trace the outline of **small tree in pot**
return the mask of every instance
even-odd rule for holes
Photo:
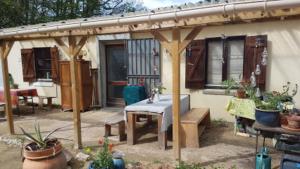
[[[62,152],[63,148],[61,143],[55,138],[50,138],[50,136],[58,130],[61,128],[58,128],[50,132],[50,133],[43,137],[41,133],[39,124],[35,122],[35,133],[31,134],[27,132],[21,127],[20,128],[26,139],[30,141],[30,142],[23,147],[23,157],[24,155],[23,169],[65,169],[67,165],[67,161],[63,153]]]

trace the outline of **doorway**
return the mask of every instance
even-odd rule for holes
[[[124,100],[122,95],[123,89],[127,84],[127,57],[125,49],[124,44],[115,44],[111,45],[106,45],[106,61],[107,83],[107,106],[124,106],[125,104]]]
[[[107,64],[102,66],[101,71],[103,72],[102,77],[103,81],[102,83],[103,87],[102,89],[103,93],[102,97],[104,101],[104,106],[124,106],[125,104],[123,97],[123,90],[125,86],[130,85],[142,85],[145,87],[147,96],[151,94],[151,90],[154,86],[156,84],[160,83],[161,79],[161,49],[160,45],[158,41],[153,39],[131,39],[129,40],[108,42],[104,43],[100,46],[100,52],[103,51],[102,56],[104,56],[102,62]]]

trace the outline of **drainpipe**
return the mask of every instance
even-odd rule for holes
[[[251,1],[220,4],[205,6],[201,6],[179,10],[179,9],[174,10],[170,11],[165,11],[153,13],[148,13],[137,15],[121,17],[105,17],[95,20],[91,19],[88,21],[84,21],[73,23],[57,23],[58,25],[52,25],[48,26],[46,25],[42,26],[38,26],[28,29],[25,28],[17,30],[0,30],[0,38],[6,38],[11,36],[22,35],[26,35],[36,33],[42,33],[56,31],[61,31],[65,30],[87,28],[120,25],[136,24],[148,22],[149,23],[153,23],[168,20],[181,19],[195,17],[200,17],[204,16],[225,14],[241,12],[257,11],[261,11],[279,9],[291,8],[300,7],[300,0],[260,0],[256,1]]]

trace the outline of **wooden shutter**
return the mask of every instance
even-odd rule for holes
[[[243,78],[246,80],[250,80],[251,74],[251,73],[255,71],[257,63],[258,65],[259,63],[261,70],[261,74],[258,76],[256,76],[257,85],[263,90],[265,89],[266,77],[266,66],[261,65],[262,54],[264,50],[265,47],[267,47],[267,35],[262,35],[258,36],[250,36],[246,37],[245,46],[244,65],[243,74]]]
[[[35,62],[33,51],[33,49],[21,49],[21,58],[22,62],[23,80],[25,82],[34,82],[36,79]]]
[[[50,47],[51,61],[51,71],[52,81],[55,83],[59,83],[60,80],[59,75],[59,52],[57,47],[56,46],[51,48]]]
[[[206,68],[206,47],[205,40],[194,40],[186,50],[186,79],[185,84],[186,88],[193,89],[200,89],[204,88],[205,84]]]

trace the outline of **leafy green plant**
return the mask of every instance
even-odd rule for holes
[[[284,105],[287,103],[293,103],[293,98],[297,93],[298,89],[298,85],[296,83],[294,88],[290,93],[290,87],[291,83],[289,82],[287,82],[287,84],[283,86],[283,90],[281,92],[275,91],[269,92],[265,92],[263,95],[263,99],[255,98],[257,97],[252,97],[255,102],[256,107],[260,109],[267,110],[277,110],[284,111],[286,106]]]
[[[239,83],[232,78],[231,79],[223,81],[222,84],[224,85],[225,89],[225,94],[230,94],[230,91],[233,89],[237,88],[239,84]]]
[[[236,81],[235,79],[231,78],[231,79],[223,81],[222,84],[225,88],[225,94],[230,94],[230,91],[234,89],[236,89],[246,91],[246,94],[248,90],[251,89],[250,83],[245,81],[246,80]]]
[[[93,161],[93,165],[94,169],[113,169],[113,158],[111,153],[109,149],[109,140],[106,138],[105,137],[103,144],[103,149],[98,152],[97,153],[94,158]]]
[[[35,131],[35,133],[31,134],[27,132],[21,127],[20,128],[22,132],[25,136],[26,139],[36,144],[35,149],[44,149],[48,147],[51,142],[51,144],[53,143],[53,139],[48,138],[54,133],[60,129],[62,128],[59,128],[55,129],[47,134],[47,135],[43,137],[41,132],[39,123],[36,122],[34,125]]]

